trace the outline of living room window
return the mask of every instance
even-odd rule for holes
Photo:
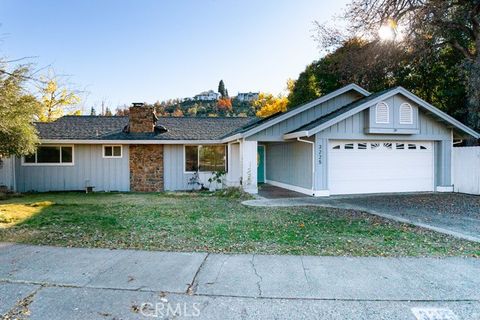
[[[39,146],[35,153],[24,157],[22,164],[25,165],[73,165],[73,146]]]
[[[103,157],[106,158],[121,158],[122,156],[122,146],[120,145],[104,145],[103,148]]]
[[[226,145],[206,145],[204,146],[200,145],[198,146],[185,146],[185,152],[184,150],[185,160],[185,172],[197,172],[195,171],[203,172],[226,171]]]

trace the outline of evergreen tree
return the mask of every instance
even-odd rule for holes
[[[226,90],[225,85],[223,80],[220,80],[218,88],[218,92],[219,92],[222,98],[228,97],[228,94]]]
[[[91,113],[90,114],[91,116],[95,116],[96,115],[96,111],[94,107],[91,108]]]

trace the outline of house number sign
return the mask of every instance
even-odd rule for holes
[[[322,146],[320,143],[318,146],[318,164],[321,165],[322,163]]]

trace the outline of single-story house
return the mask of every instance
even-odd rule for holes
[[[397,87],[377,93],[370,93],[355,84],[351,84],[291,110],[263,119],[239,118],[188,118],[156,117],[152,108],[137,104],[131,106],[129,116],[65,116],[51,123],[35,123],[42,143],[34,155],[13,159],[4,159],[0,169],[0,183],[21,192],[36,191],[83,190],[88,186],[97,191],[126,191],[149,192],[187,190],[194,188],[192,181],[194,176],[206,184],[212,172],[226,171],[225,184],[229,186],[241,186],[246,192],[257,193],[259,183],[266,183],[314,196],[386,192],[453,191],[452,172],[452,149],[455,142],[467,138],[480,138],[480,134],[401,87]]]

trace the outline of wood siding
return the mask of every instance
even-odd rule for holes
[[[283,143],[270,143],[266,144],[266,179],[294,186],[310,189],[312,188],[312,145],[304,142],[285,142]]]
[[[122,158],[114,158],[108,159],[103,157],[102,145],[74,145],[74,166],[43,166],[39,165],[31,166],[25,166],[21,164],[21,159],[16,159],[16,173],[17,187],[18,191],[23,192],[33,191],[38,192],[73,190],[84,190],[87,185],[94,186],[94,191],[129,191],[129,146],[123,146],[122,154]]]
[[[169,191],[186,190],[192,189],[192,186],[188,184],[189,180],[193,175],[193,173],[184,173],[184,145],[164,145],[164,187],[165,191]]]

